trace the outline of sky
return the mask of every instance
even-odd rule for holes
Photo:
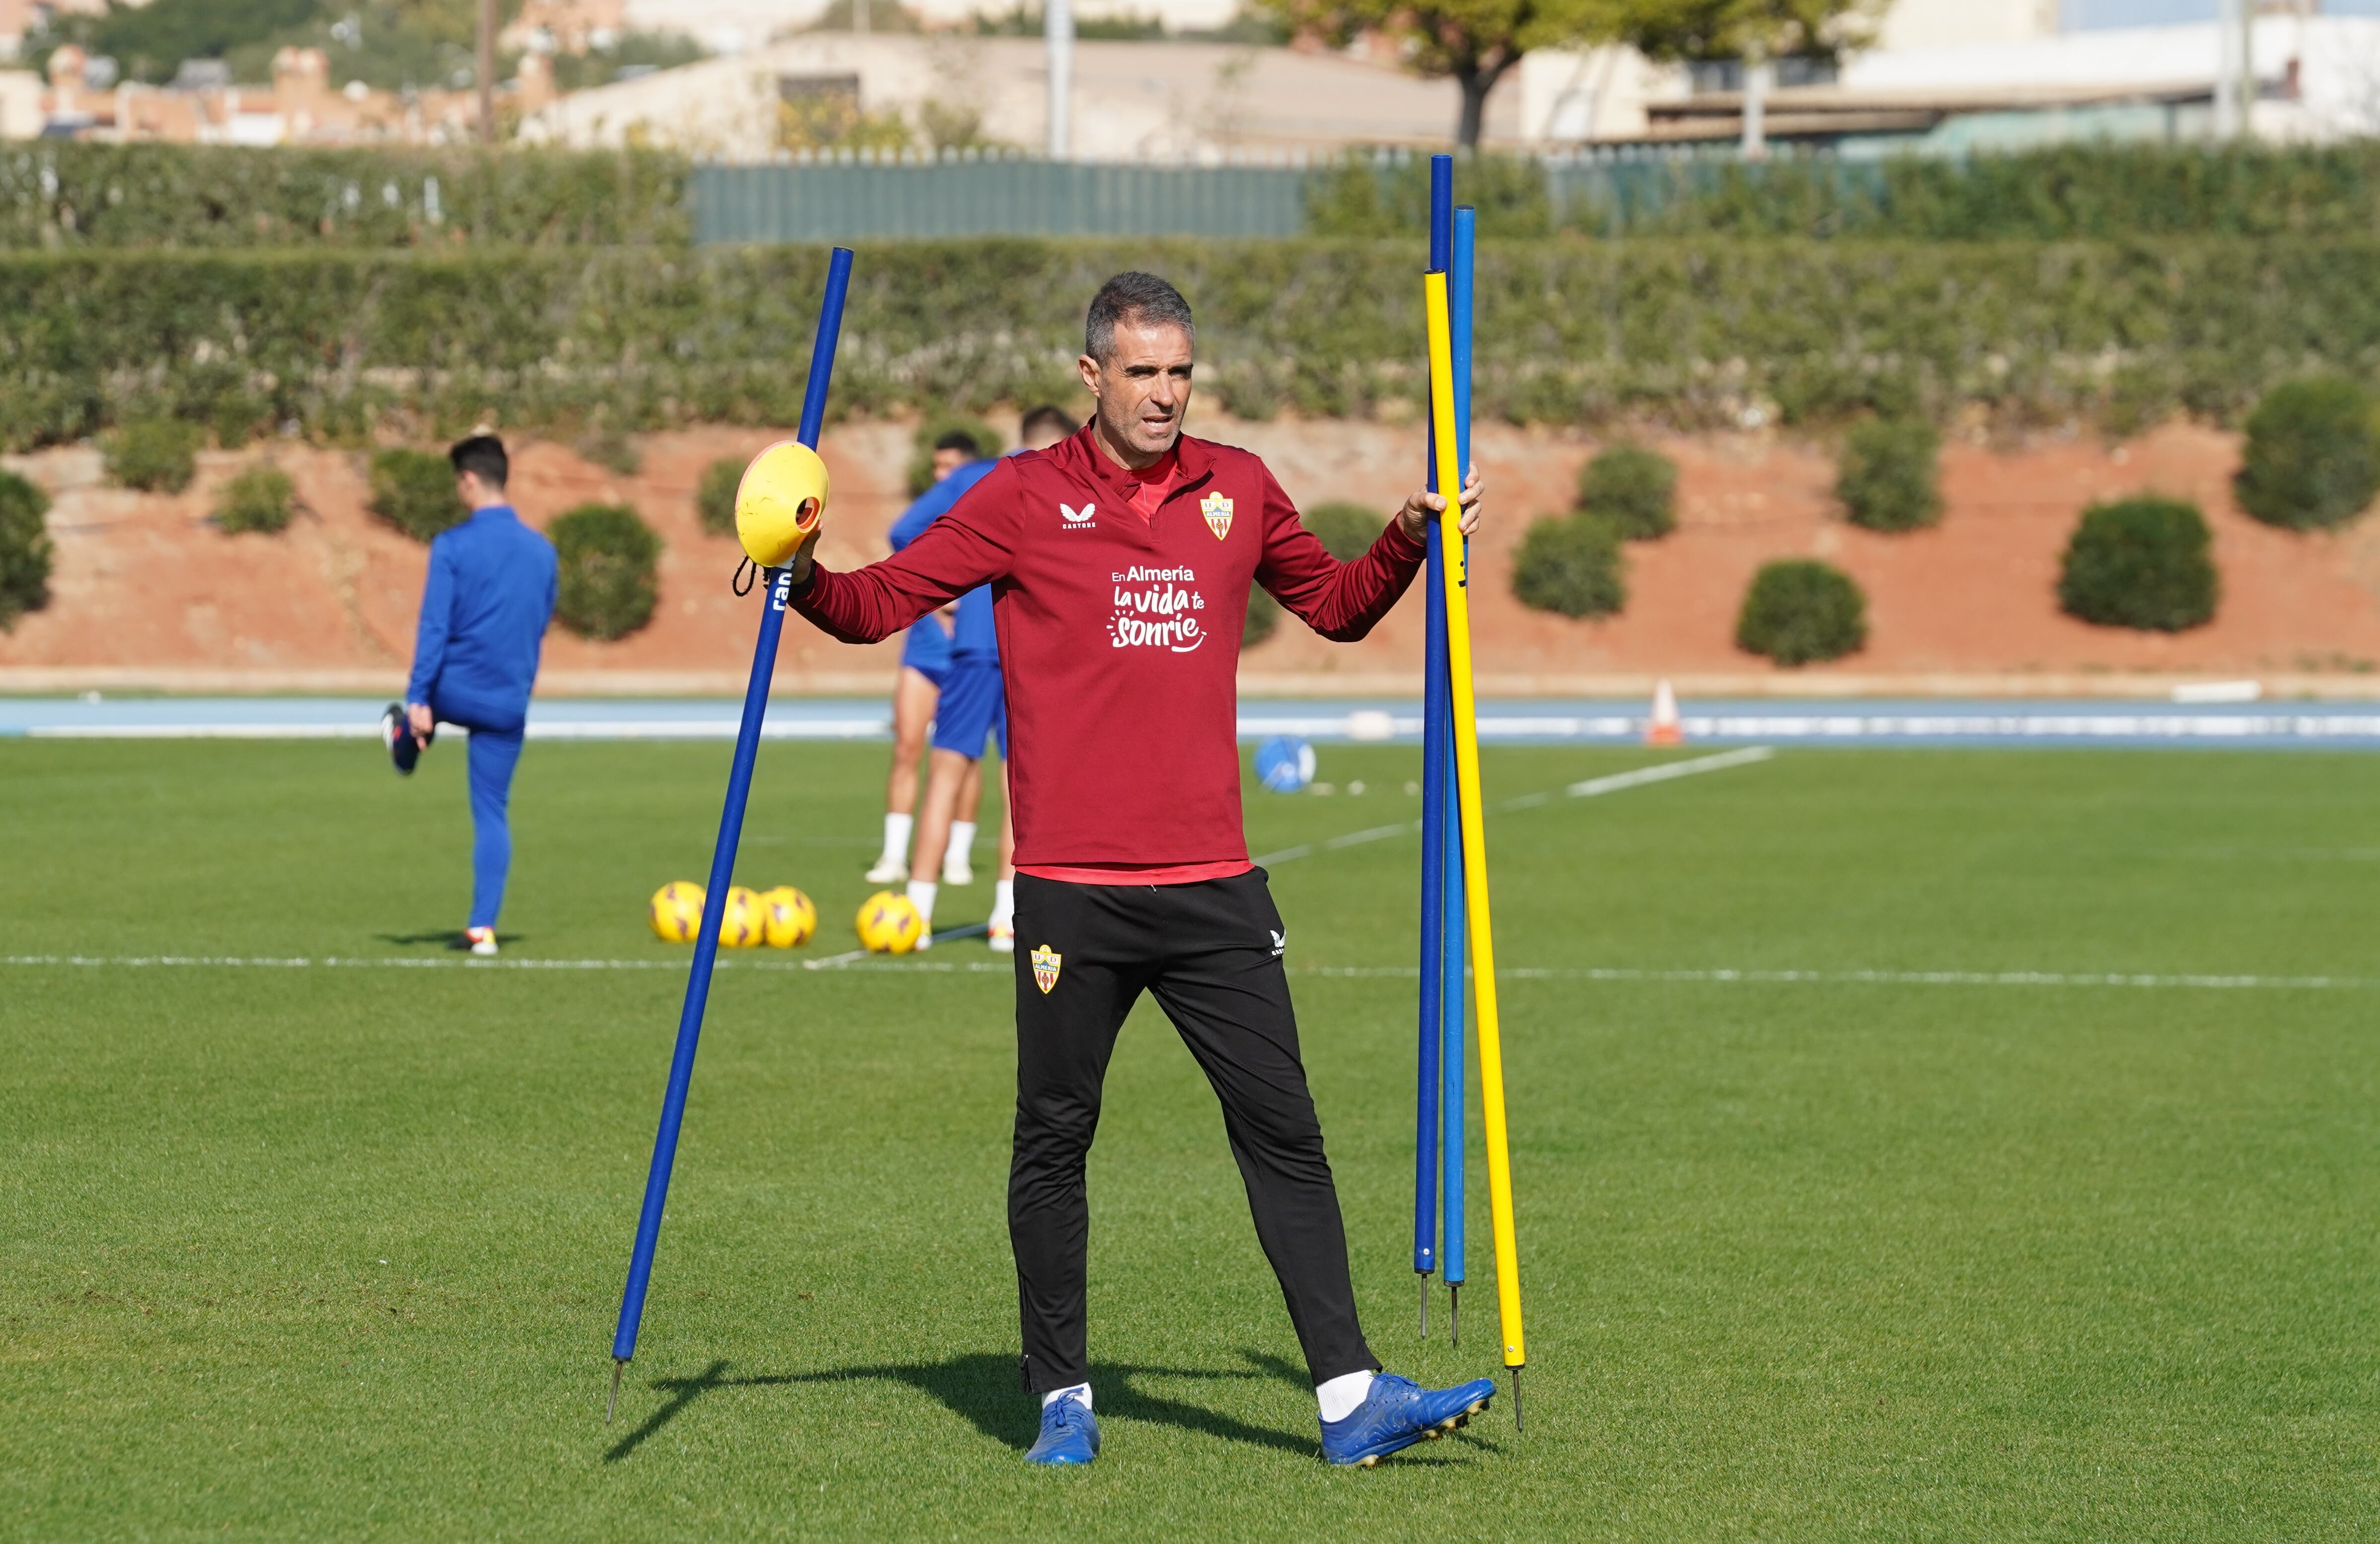
[[[2219,0],[2061,0],[2061,10],[2067,26],[2076,28],[2103,28],[2154,25],[2216,19]],[[2320,0],[2319,14],[2380,16],[2380,0]]]

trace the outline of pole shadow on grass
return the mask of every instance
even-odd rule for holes
[[[382,942],[401,947],[437,945],[451,951],[459,951],[467,946],[461,928],[448,927],[435,930],[406,933],[382,932],[372,935]],[[524,935],[500,932],[496,935],[499,946],[509,946],[518,943]]]
[[[795,1387],[876,1380],[904,1383],[934,1398],[990,1438],[1020,1451],[1030,1445],[1038,1431],[1038,1410],[1020,1386],[1014,1355],[975,1352],[938,1362],[846,1367],[807,1373],[730,1375],[731,1362],[718,1358],[694,1377],[656,1379],[648,1386],[669,1396],[644,1421],[612,1446],[603,1456],[607,1464],[624,1460],[700,1398],[715,1391]],[[1249,1354],[1258,1366],[1247,1368],[1190,1368],[1095,1362],[1090,1372],[1101,1415],[1177,1428],[1230,1441],[1305,1454],[1315,1451],[1316,1438],[1257,1426],[1197,1404],[1149,1392],[1135,1384],[1141,1378],[1227,1380],[1272,1380],[1287,1371],[1293,1385],[1310,1392],[1310,1383],[1288,1364]]]

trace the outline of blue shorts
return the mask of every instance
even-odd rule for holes
[[[995,737],[1003,760],[1008,755],[1007,719],[1003,679],[998,662],[969,658],[954,661],[942,687],[934,723],[932,743],[934,749],[954,751],[977,761],[983,757],[987,736]]]
[[[907,630],[901,663],[905,667],[916,669],[939,688],[942,687],[951,663],[952,632],[937,616],[929,615],[916,623]]]

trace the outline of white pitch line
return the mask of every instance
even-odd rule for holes
[[[2258,974],[1748,968],[1513,967],[1500,969],[1500,979],[1654,983],[1780,985],[1815,984],[2245,991],[2356,991],[2380,988],[2380,978]],[[419,957],[266,957],[195,955],[103,956],[99,955],[0,955],[0,967],[103,968],[212,967],[285,969],[332,968],[447,968],[479,970],[673,971],[686,969],[685,961],[660,959],[554,959]],[[716,968],[787,972],[844,964],[860,973],[1014,974],[1012,961],[878,959],[858,952],[811,961],[720,958]],[[1414,979],[1418,973],[1413,966],[1350,967],[1294,966],[1292,974],[1330,979]]]
[[[1572,784],[1559,792],[1548,791],[1514,796],[1500,802],[1495,808],[1502,813],[1542,806],[1560,796],[1592,797],[1630,788],[1767,760],[1774,757],[1773,749],[1763,745],[1681,761],[1666,763]],[[1254,864],[1268,868],[1328,850],[1334,850],[1422,831],[1423,821],[1416,820],[1351,833],[1317,843],[1306,843],[1254,857]]]

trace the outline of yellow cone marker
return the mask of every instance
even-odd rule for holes
[[[1467,915],[1499,1302],[1504,1365],[1517,1375],[1525,1357],[1485,844],[1467,597],[1467,567],[1458,493],[1467,470],[1439,479],[1449,505],[1439,516],[1446,620]],[[1436,272],[1424,276],[1433,424],[1437,444],[1451,451],[1457,444],[1447,275]]]

